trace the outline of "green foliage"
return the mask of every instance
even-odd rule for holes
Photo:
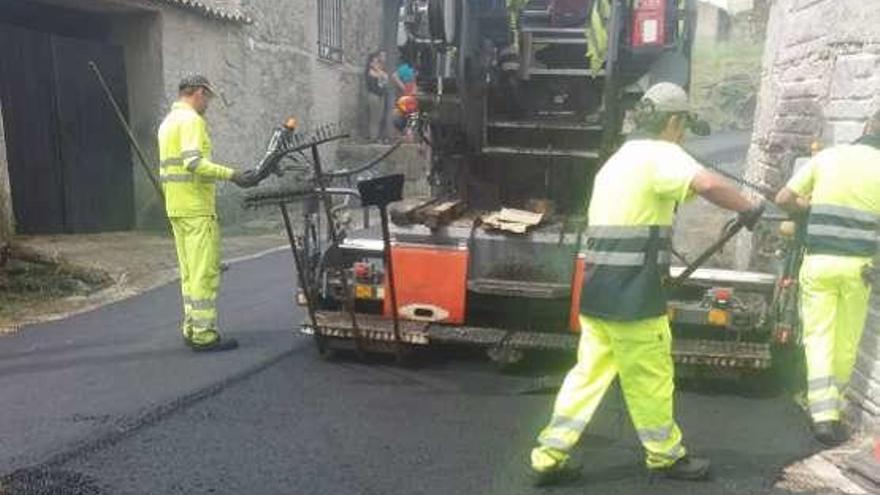
[[[707,120],[716,130],[733,129],[748,129],[752,126],[760,84],[761,64],[763,49],[763,43],[744,40],[736,40],[712,45],[695,46],[694,54],[692,92],[694,104],[701,116]]]

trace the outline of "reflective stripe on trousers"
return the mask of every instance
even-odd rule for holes
[[[217,329],[217,311],[215,303],[220,283],[219,227],[214,217],[194,217],[190,218],[170,218],[175,240],[179,265],[184,306],[183,330],[185,334],[202,332]]]
[[[578,351],[578,362],[566,377],[555,402],[553,416],[538,438],[538,445],[531,453],[532,467],[539,471],[552,469],[566,462],[570,451],[578,442],[611,383],[618,375],[630,414],[646,453],[646,463],[649,468],[658,468],[670,465],[685,455],[686,451],[681,442],[682,435],[673,418],[673,365],[671,355],[671,335],[667,316],[628,322],[616,322],[581,316],[582,333]]]
[[[804,342],[807,365],[809,410],[815,422],[840,420],[844,391],[851,379],[868,310],[870,290],[861,275],[861,268],[865,263],[851,257],[821,256],[807,255],[800,272],[801,292],[801,308],[804,331]]]

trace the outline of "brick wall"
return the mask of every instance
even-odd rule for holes
[[[762,73],[762,83],[747,175],[752,179],[777,188],[790,176],[790,158],[808,154],[810,143],[818,137],[826,145],[849,142],[860,135],[867,117],[880,107],[880,6],[880,2],[857,0],[777,0],[772,3]],[[852,396],[859,412],[875,421],[880,417],[880,338],[880,295],[875,294],[872,313],[863,344]],[[766,260],[755,259],[753,254],[752,264],[760,264]]]

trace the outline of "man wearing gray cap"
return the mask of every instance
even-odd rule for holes
[[[660,83],[649,89],[636,107],[637,133],[612,156],[595,176],[588,216],[589,223],[584,254],[586,265],[580,309],[581,334],[576,365],[567,375],[557,397],[550,422],[540,434],[530,459],[536,485],[557,484],[575,479],[581,474],[570,459],[570,452],[580,438],[611,383],[618,376],[630,415],[646,453],[646,465],[651,473],[675,479],[694,480],[707,478],[710,461],[690,455],[682,444],[682,434],[673,417],[673,363],[671,355],[671,335],[662,280],[668,276],[671,247],[671,229],[677,205],[698,194],[714,204],[739,213],[741,222],[751,229],[763,211],[729,183],[707,171],[679,146],[687,129],[700,130],[684,90],[673,83]]]
[[[219,180],[231,181],[240,187],[250,187],[257,184],[258,178],[255,170],[240,172],[212,161],[212,147],[204,115],[215,92],[209,81],[204,76],[195,75],[184,78],[179,85],[179,97],[159,128],[160,178],[164,192],[166,210],[174,234],[180,270],[184,311],[182,327],[184,342],[195,351],[204,352],[228,350],[238,347],[235,339],[224,339],[218,334],[216,300],[220,282],[220,237],[215,204],[215,182]]]

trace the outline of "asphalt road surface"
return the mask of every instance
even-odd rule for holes
[[[521,395],[530,379],[505,377],[483,364],[454,359],[415,370],[350,362],[322,363],[308,345],[298,344],[292,356],[211,398],[183,410],[108,447],[70,460],[59,467],[89,476],[104,493],[135,494],[153,493],[352,494],[522,494],[542,492],[531,488],[526,472],[528,452],[550,409],[553,395]],[[586,467],[585,482],[554,493],[687,494],[751,494],[768,492],[781,466],[812,451],[808,430],[800,413],[785,400],[682,393],[679,400],[680,420],[692,449],[715,460],[716,479],[708,483],[652,482],[641,467],[641,452],[616,391],[612,393],[576,455]]]
[[[551,410],[554,392],[536,387],[544,373],[557,373],[562,366],[536,366],[517,375],[501,374],[478,355],[447,351],[417,357],[415,367],[403,368],[381,360],[366,363],[350,358],[322,362],[309,339],[291,332],[303,315],[292,303],[293,273],[290,253],[282,252],[235,264],[226,276],[220,302],[223,329],[243,343],[238,351],[214,355],[194,355],[183,347],[177,330],[179,293],[173,284],[132,299],[62,321],[35,326],[0,341],[0,495],[147,494],[443,494],[506,495],[544,492],[530,488],[527,476],[528,452]],[[803,413],[783,395],[748,395],[726,386],[703,386],[679,391],[676,409],[689,448],[714,460],[714,479],[696,484],[649,479],[641,466],[641,451],[617,390],[611,390],[575,455],[585,466],[585,480],[576,486],[548,490],[553,493],[652,494],[737,494],[778,493],[771,488],[782,467],[815,451]]]
[[[0,412],[6,494],[322,493],[531,494],[526,475],[527,453],[551,409],[553,393],[531,393],[542,369],[519,375],[503,375],[479,357],[454,353],[420,357],[416,368],[402,368],[383,362],[362,363],[352,359],[322,362],[308,338],[294,336],[290,329],[301,316],[291,306],[290,257],[285,252],[232,266],[220,304],[226,330],[242,340],[242,350],[218,355],[192,355],[183,348],[175,329],[178,295],[172,285],[119,304],[0,340],[0,395],[4,400]],[[805,418],[785,397],[751,397],[703,388],[703,392],[680,392],[679,415],[690,448],[715,460],[716,479],[707,483],[651,482],[642,469],[640,449],[616,391],[612,391],[576,454],[586,466],[585,483],[555,493],[760,493],[769,489],[782,466],[813,451]]]

